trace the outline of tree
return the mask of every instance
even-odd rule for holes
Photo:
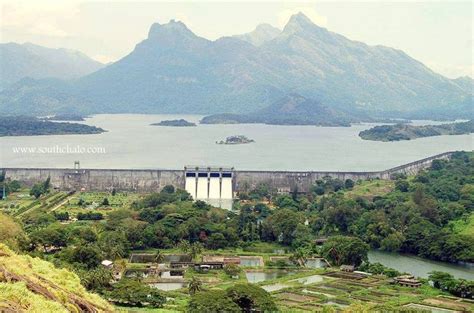
[[[226,292],[223,290],[208,290],[210,291],[199,292],[193,295],[188,303],[187,312],[192,313],[201,313],[205,312],[212,313],[241,313],[241,309],[232,299],[228,297]]]
[[[97,267],[101,263],[102,257],[102,253],[98,246],[91,244],[82,245],[75,247],[72,251],[70,258],[71,263],[76,263],[80,266],[88,269],[92,269]]]
[[[162,263],[164,259],[164,256],[162,252],[158,250],[155,254],[154,258],[154,262],[158,263]]]
[[[67,245],[67,237],[65,229],[62,225],[56,223],[47,226],[47,227],[38,230],[31,233],[30,236],[31,241],[35,244],[38,244],[43,246],[45,253],[48,247],[63,247]]]
[[[405,180],[400,179],[396,181],[395,186],[396,190],[398,190],[402,192],[408,192],[409,188],[409,183]]]
[[[108,198],[104,198],[102,202],[103,207],[104,206],[108,206],[109,205],[109,201]]]
[[[231,298],[240,308],[244,312],[275,312],[279,310],[273,300],[272,296],[266,291],[258,285],[245,283],[247,284],[236,284],[227,289],[227,296]]]
[[[164,186],[161,192],[164,193],[173,194],[175,191],[175,187],[172,185],[168,185]]]
[[[105,257],[109,258],[113,260],[119,259],[124,257],[128,255],[128,253],[130,246],[125,235],[122,231],[108,231],[101,233],[98,242],[98,244]]]
[[[294,252],[290,257],[290,261],[294,263],[294,264],[302,267],[306,264],[308,256],[310,255],[310,251],[304,248],[299,248],[294,251]]]
[[[190,295],[193,295],[198,292],[202,290],[202,282],[195,276],[193,276],[188,284],[188,290]]]
[[[41,195],[45,194],[49,191],[50,185],[50,177],[48,177],[44,182],[40,183],[34,184],[30,191],[30,195],[35,197],[37,200]]]
[[[57,220],[61,221],[65,221],[69,220],[69,213],[67,212],[54,212],[54,215]]]
[[[191,244],[186,240],[181,240],[178,244],[178,249],[184,253],[186,254],[190,251],[191,247]]]
[[[207,246],[211,249],[220,249],[226,247],[228,243],[226,239],[222,233],[212,233],[208,238],[207,242]]]
[[[127,279],[122,279],[117,283],[113,285],[112,291],[106,293],[110,301],[120,304],[131,306],[135,306],[162,307],[166,300],[166,298],[156,289],[144,284],[137,280]]]
[[[344,183],[345,190],[346,189],[352,189],[354,186],[355,185],[353,180],[349,179],[346,179]]]
[[[368,256],[369,246],[360,239],[355,237],[339,236],[333,236],[328,239],[323,245],[321,251],[323,256],[334,264],[338,266],[344,264],[348,264],[358,266],[364,261],[368,261]]]
[[[203,249],[203,247],[201,243],[199,242],[193,242],[190,247],[189,254],[193,260],[194,259],[198,256],[198,255],[202,253]]]
[[[30,195],[35,197],[37,200],[43,193],[42,184],[36,184],[31,188],[30,193]]]
[[[279,209],[274,212],[270,217],[265,220],[263,225],[264,233],[266,233],[266,237],[275,238],[281,242],[286,245],[290,245],[294,239],[295,231],[298,225],[303,223],[304,221],[303,215],[290,209]]]
[[[8,215],[0,213],[0,242],[5,243],[15,250],[18,246],[18,242],[21,238],[26,237],[20,225],[16,223],[14,219]]]
[[[399,232],[396,232],[392,233],[386,237],[381,241],[381,249],[386,251],[393,252],[398,252],[400,249],[405,239],[405,237]]]
[[[104,288],[110,287],[110,283],[113,278],[111,270],[107,269],[103,267],[97,267],[99,268],[88,270],[78,270],[78,274],[81,280],[81,284],[88,290],[96,290],[98,291]]]

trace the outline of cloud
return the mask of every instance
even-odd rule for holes
[[[104,64],[105,64],[117,61],[117,58],[112,57],[112,56],[100,54],[96,55],[95,55],[91,58],[93,59]]]
[[[327,17],[320,14],[317,11],[314,7],[296,7],[292,8],[288,8],[278,13],[278,23],[281,28],[285,26],[291,16],[300,12],[306,15],[312,21],[319,26],[326,27],[327,25]]]
[[[62,27],[63,22],[76,18],[79,12],[77,5],[73,2],[63,3],[55,1],[7,1],[9,2],[2,1],[2,18],[0,26],[2,30],[6,30],[13,31],[20,34],[31,35],[36,35],[62,38],[71,36],[67,30]]]
[[[441,74],[449,78],[456,78],[464,76],[468,76],[474,79],[474,64],[442,64],[438,62],[433,61],[429,61],[425,63],[429,68],[436,72]]]

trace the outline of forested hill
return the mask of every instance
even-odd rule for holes
[[[378,141],[391,141],[410,140],[425,137],[445,135],[454,135],[469,134],[474,132],[474,120],[464,122],[436,125],[431,125],[415,126],[407,124],[386,125],[376,126],[370,129],[360,132],[359,135],[362,139]]]
[[[355,114],[350,115],[341,110],[331,108],[314,99],[309,99],[298,94],[293,93],[284,97],[273,103],[269,106],[251,113],[241,114],[231,114],[227,113],[221,114],[217,114],[204,117],[201,121],[202,124],[226,124],[249,123],[257,123],[279,125],[308,125],[331,126],[350,126],[350,122],[358,122],[362,120],[369,120],[366,116],[358,116]]]

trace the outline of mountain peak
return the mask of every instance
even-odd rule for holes
[[[315,24],[304,14],[300,12],[299,13],[292,15],[284,28],[283,32],[286,33],[294,33],[300,31],[302,31],[309,28],[320,28]]]
[[[245,34],[238,35],[232,36],[244,41],[248,42],[257,47],[273,39],[278,36],[281,32],[281,30],[269,24],[259,24],[253,31]]]
[[[168,33],[170,32],[178,34],[185,34],[189,35],[190,34],[194,35],[191,30],[190,31],[187,27],[183,22],[172,19],[168,23],[164,24],[154,23],[150,28],[148,36],[149,39],[157,37],[160,37],[164,32]]]

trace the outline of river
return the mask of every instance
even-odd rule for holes
[[[164,120],[184,118],[197,123],[202,116],[192,115],[175,115],[101,114],[87,119],[84,123],[104,128],[108,131],[102,134],[7,137],[0,137],[0,166],[11,167],[71,167],[77,159],[83,168],[147,168],[180,169],[187,165],[202,165],[231,166],[243,170],[307,170],[370,171],[382,170],[440,153],[453,150],[472,150],[472,135],[465,135],[428,137],[410,141],[386,142],[366,141],[358,137],[359,132],[375,125],[373,124],[357,124],[350,127],[285,126],[254,124],[215,125],[199,125],[195,127],[172,127],[150,126],[150,124]],[[256,141],[254,143],[239,145],[218,145],[214,143],[232,135],[244,135]],[[66,148],[77,151],[76,147],[83,148],[91,152],[74,153],[51,152],[55,147]],[[17,148],[32,148],[37,151],[18,152]],[[416,124],[433,124],[433,122],[420,121]],[[38,147],[49,153],[39,153]]]
[[[469,265],[453,264],[442,262],[434,261],[411,255],[404,255],[395,253],[391,253],[379,251],[369,251],[369,261],[373,263],[378,262],[384,265],[395,269],[401,272],[407,272],[419,277],[426,278],[429,276],[429,272],[434,271],[440,271],[450,273],[455,277],[470,280],[474,280],[474,265]]]

